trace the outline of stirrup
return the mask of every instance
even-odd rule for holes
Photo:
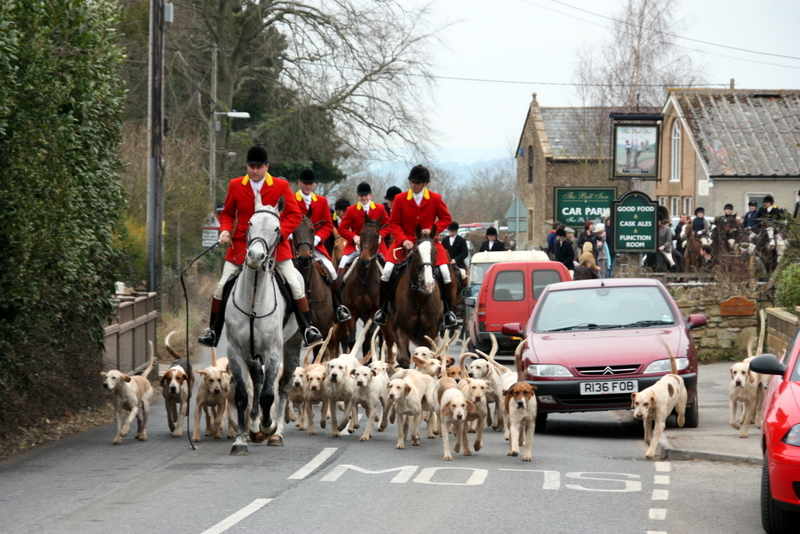
[[[457,319],[455,315],[452,311],[448,311],[444,316],[444,327],[448,328],[451,327],[457,326]]]
[[[210,347],[216,347],[216,335],[214,331],[209,327],[198,339],[198,343],[205,346]]]
[[[323,337],[317,328],[313,326],[308,326],[303,335],[306,345],[311,345],[318,342],[323,340]]]
[[[351,315],[349,311],[346,306],[340,305],[336,310],[336,317],[337,323],[340,323],[348,321],[351,319]]]
[[[385,326],[386,322],[386,313],[383,309],[379,309],[376,313],[373,319],[373,323],[380,326]]]

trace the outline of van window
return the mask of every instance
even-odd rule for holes
[[[496,277],[493,289],[493,300],[498,301],[521,301],[524,297],[524,276],[522,271],[516,270],[500,271]]]
[[[532,278],[533,296],[534,300],[538,300],[542,292],[548,284],[553,283],[562,282],[561,277],[558,271],[554,270],[534,270],[532,274]]]
[[[473,263],[471,265],[470,280],[470,284],[478,286],[482,284],[485,275],[488,270],[495,263]]]

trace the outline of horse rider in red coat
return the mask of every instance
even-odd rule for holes
[[[268,155],[265,147],[257,145],[250,148],[247,155],[247,175],[230,180],[223,209],[220,214],[220,230],[219,243],[228,244],[223,271],[212,300],[210,326],[198,340],[201,344],[211,347],[217,346],[224,323],[224,312],[227,295],[225,287],[231,276],[239,271],[244,261],[247,248],[247,236],[250,219],[255,211],[255,195],[259,194],[263,205],[276,206],[280,198],[284,197],[284,208],[280,216],[280,230],[281,236],[276,253],[276,265],[291,290],[294,301],[293,306],[298,322],[304,329],[304,338],[307,345],[323,339],[319,331],[311,323],[311,316],[302,279],[292,262],[293,250],[288,239],[301,222],[302,215],[288,182],[284,179],[271,176],[268,172]]]
[[[448,264],[448,257],[444,248],[437,238],[450,224],[452,220],[450,213],[440,194],[429,191],[427,185],[430,181],[430,172],[425,166],[417,165],[411,169],[409,176],[410,188],[407,193],[395,196],[392,207],[390,222],[390,229],[396,246],[386,257],[386,262],[381,279],[381,300],[380,309],[375,313],[374,324],[385,325],[386,319],[386,311],[390,298],[390,279],[396,263],[404,258],[408,251],[414,248],[417,224],[421,226],[423,237],[432,239],[437,249],[436,264],[439,268],[444,285],[441,292],[445,308],[444,328],[456,326],[457,320],[453,310],[450,270]],[[396,258],[394,253],[402,249],[403,254]]]
[[[299,189],[295,195],[296,201],[301,213],[307,214],[315,228],[314,247],[314,258],[322,264],[330,275],[330,282],[332,290],[334,308],[337,322],[349,321],[351,317],[348,309],[342,304],[341,289],[341,284],[328,252],[324,245],[325,241],[332,235],[334,228],[327,197],[315,195],[316,179],[315,172],[310,168],[305,168],[300,171],[298,181]]]
[[[346,242],[342,257],[338,267],[338,276],[343,276],[348,263],[358,256],[360,252],[360,233],[365,223],[365,216],[370,219],[381,222],[386,227],[380,230],[381,240],[379,250],[372,252],[386,258],[387,252],[384,240],[389,233],[389,217],[383,205],[373,202],[371,187],[368,183],[362,182],[357,187],[357,203],[348,207],[338,226],[339,235],[345,238]]]

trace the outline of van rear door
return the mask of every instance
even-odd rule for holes
[[[494,279],[490,281],[492,286],[487,288],[488,293],[486,301],[486,332],[500,332],[503,324],[511,322],[518,322],[529,315],[531,309],[529,306],[531,293],[530,288],[529,267],[520,263],[511,264],[496,268]]]

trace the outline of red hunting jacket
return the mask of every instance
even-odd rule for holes
[[[338,226],[338,233],[347,240],[343,253],[343,255],[348,255],[356,250],[353,238],[359,235],[364,224],[364,211],[359,201],[357,203],[348,207]],[[386,213],[384,206],[371,201],[369,212],[367,216],[369,219],[376,220],[381,219],[383,225],[387,225],[389,221],[389,217]],[[381,241],[379,249],[379,253],[386,257],[387,251],[384,241],[389,232],[388,226],[380,231]]]
[[[225,259],[237,265],[243,265],[247,247],[247,235],[250,219],[255,211],[255,195],[252,188],[249,175],[243,177],[235,178],[230,181],[224,206],[220,216],[220,231],[231,231],[231,243],[228,247]],[[281,178],[273,177],[267,173],[260,191],[262,205],[276,206],[280,197],[284,197],[284,208],[280,216],[281,240],[277,250],[276,258],[278,262],[293,259],[293,251],[288,238],[300,224],[302,215],[288,182]]]
[[[299,209],[302,215],[308,215],[315,227],[315,235],[320,237],[320,243],[314,248],[330,260],[330,256],[324,245],[326,240],[330,237],[334,228],[328,202],[326,197],[317,195],[312,193],[312,199],[310,207],[310,214],[300,191],[296,191],[295,198]]]
[[[421,204],[418,207],[413,198],[413,192],[409,189],[407,193],[398,194],[393,201],[390,223],[390,229],[394,239],[393,247],[400,247],[405,240],[416,242],[416,228],[419,224],[422,230],[429,229],[437,248],[437,255],[436,266],[448,264],[446,250],[438,240],[437,236],[446,230],[452,220],[450,213],[440,194],[434,193],[425,188]],[[396,258],[390,249],[387,260],[392,263],[398,263],[404,256],[398,250]]]

